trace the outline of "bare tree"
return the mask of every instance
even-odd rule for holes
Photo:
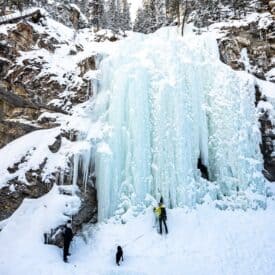
[[[181,34],[183,37],[184,33],[184,28],[187,15],[188,9],[188,0],[185,0],[185,4],[184,11],[182,19],[182,23]]]
[[[1,8],[1,15],[5,15],[6,10],[8,2],[8,0],[3,0],[1,3],[2,7]]]

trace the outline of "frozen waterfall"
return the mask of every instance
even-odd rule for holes
[[[92,146],[83,157],[86,164],[82,164],[86,176],[88,168],[94,165],[98,198],[99,220],[115,215],[124,215],[129,212],[136,213],[152,203],[153,198],[158,199],[163,196],[165,204],[170,207],[194,206],[210,198],[224,204],[228,207],[233,205],[240,208],[265,206],[265,181],[261,174],[263,162],[259,146],[261,141],[254,103],[254,79],[245,72],[237,72],[220,62],[216,40],[207,34],[201,35],[188,34],[183,38],[177,33],[175,28],[164,28],[151,35],[133,34],[128,38],[117,43],[113,53],[103,59],[100,67],[102,75],[98,93],[89,101],[92,109],[90,129],[81,137]],[[199,158],[208,169],[209,181],[201,177],[201,173],[197,166]],[[100,129],[101,135],[94,137],[95,129]],[[90,157],[91,164],[87,165]]]

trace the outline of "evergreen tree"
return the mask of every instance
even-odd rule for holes
[[[118,17],[119,13],[117,9],[117,1],[115,0],[109,0],[107,3],[106,20],[107,20],[106,24],[107,23],[106,27],[111,30],[115,33],[118,33],[119,29],[119,19]]]
[[[144,25],[145,29],[144,32],[146,33],[150,33],[156,30],[157,28],[156,11],[156,4],[155,6],[156,0],[146,0],[144,4],[144,17],[145,15],[144,21]]]
[[[244,16],[245,15],[246,15],[247,10],[249,6],[249,1],[245,0],[232,0],[232,6],[234,13],[234,15],[239,19],[243,13]]]
[[[131,26],[130,9],[129,4],[127,0],[122,0],[122,4],[121,21],[121,29],[122,31],[131,30]]]
[[[116,0],[116,5],[115,16],[116,22],[115,20],[116,27],[118,31],[121,30],[123,22],[121,21],[123,21],[122,18],[122,13],[121,0]]]
[[[103,0],[91,0],[93,1],[89,4],[90,10],[90,14],[93,27],[94,26],[95,26],[97,31],[101,28],[104,28],[105,23],[104,16],[104,4]]]
[[[145,31],[145,27],[144,23],[145,13],[143,8],[139,8],[137,11],[137,13],[134,24],[133,29],[136,32],[143,32]]]
[[[134,25],[134,31],[142,32],[145,33],[149,33],[153,32],[166,23],[165,8],[165,0],[164,1],[160,0],[145,0],[143,3],[143,8],[138,10],[136,19]]]
[[[158,0],[158,2],[157,0],[155,4],[156,10],[156,23],[158,28],[165,25],[167,21],[166,20],[166,5],[165,0]]]

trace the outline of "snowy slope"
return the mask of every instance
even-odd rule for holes
[[[50,226],[65,221],[66,217],[61,214],[66,208],[66,203],[71,212],[74,208],[73,205],[77,205],[77,200],[72,199],[68,201],[68,196],[59,196],[55,188],[49,194],[38,200],[26,200],[16,213],[7,221],[6,225],[0,234],[0,268],[1,274],[10,275],[29,274],[52,275],[127,275],[170,275],[222,275],[270,275],[275,273],[275,260],[274,256],[275,246],[275,221],[274,217],[275,209],[275,201],[270,200],[266,211],[220,211],[206,205],[195,210],[190,211],[180,208],[168,211],[168,222],[169,234],[165,236],[160,236],[153,227],[154,219],[150,210],[125,224],[116,223],[111,220],[94,227],[87,227],[80,236],[75,237],[71,249],[72,254],[68,264],[62,263],[62,250],[57,247],[43,244],[43,233],[49,230]],[[115,252],[117,244],[123,246],[125,260],[119,268],[115,264]]]

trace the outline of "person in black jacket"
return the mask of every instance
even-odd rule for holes
[[[168,234],[168,229],[166,223],[167,218],[166,209],[164,205],[161,200],[159,204],[158,210],[159,212],[159,220],[160,230],[160,234],[162,234],[162,222],[164,225],[166,234]]]
[[[119,263],[121,259],[123,262],[123,251],[121,246],[118,246],[117,248],[116,259],[116,263],[119,267],[120,263]]]
[[[69,256],[70,255],[69,250],[70,244],[72,240],[73,236],[71,221],[68,221],[66,225],[65,226],[63,233],[64,243],[63,258],[64,262],[68,262],[67,256]]]

